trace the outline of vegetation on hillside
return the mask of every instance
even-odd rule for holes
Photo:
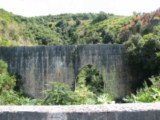
[[[87,44],[108,43],[113,43],[118,41],[117,39],[117,35],[123,25],[128,23],[128,22],[133,17],[116,16],[111,14],[107,14],[103,12],[101,12],[97,14],[90,13],[76,14],[64,14],[52,16],[53,15],[35,17],[25,18],[27,17],[18,16],[8,12],[2,9],[0,9],[0,40],[1,46],[23,45],[57,45],[78,44]]]

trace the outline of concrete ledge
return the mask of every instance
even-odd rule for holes
[[[160,103],[147,103],[145,104],[120,104],[100,105],[85,105],[67,106],[0,106],[0,120],[160,120]]]

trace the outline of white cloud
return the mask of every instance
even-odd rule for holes
[[[149,12],[155,10],[159,7],[160,7],[160,0],[10,0],[12,1],[6,0],[0,0],[0,8],[2,8],[9,11],[14,13],[17,14],[25,16],[29,16],[46,15],[51,14],[70,13],[91,12],[95,12],[104,11],[108,13],[112,13],[122,15],[130,15],[134,12],[132,11],[141,12]]]

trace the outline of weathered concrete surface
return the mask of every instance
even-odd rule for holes
[[[90,64],[97,68],[100,72],[102,74],[105,85],[105,91],[111,94],[113,98],[121,98],[125,96],[130,93],[131,90],[132,78],[129,74],[129,72],[127,68],[125,53],[125,47],[122,45],[115,45],[112,44],[108,45],[84,45],[78,46],[77,51],[77,59],[76,68],[79,68],[75,70],[79,70],[85,66],[89,64]]]
[[[103,105],[88,105],[66,106],[0,106],[0,120],[160,120],[160,103],[149,103],[147,104],[123,104]]]
[[[57,81],[66,83],[70,85],[74,88],[75,83],[75,79],[80,69],[89,64],[92,65],[98,69],[102,75],[105,83],[105,88],[106,92],[110,93],[115,99],[123,97],[128,94],[131,90],[131,78],[128,71],[127,72],[127,67],[125,57],[125,49],[123,45],[114,45],[91,45],[69,46],[47,46],[25,47],[0,47],[0,59],[2,59],[8,63],[8,68],[9,72],[15,74],[19,76],[19,84],[22,91],[32,97],[38,98],[42,96],[42,92],[47,88],[47,84]]]

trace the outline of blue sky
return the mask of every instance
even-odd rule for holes
[[[150,12],[155,10],[158,8],[160,8],[160,0],[0,0],[0,8],[2,8],[10,12],[12,12],[19,15],[26,16],[32,16],[47,15],[51,14],[54,15],[64,13],[84,13],[89,12],[98,13],[99,11],[103,11],[107,13],[113,13],[117,15],[132,15],[133,11],[138,12],[142,12],[140,13],[146,12]]]

